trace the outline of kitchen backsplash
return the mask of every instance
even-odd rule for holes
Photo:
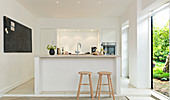
[[[81,47],[80,51],[81,51],[80,53],[90,52],[91,51],[91,47],[95,47],[93,46],[98,47],[99,45],[99,35],[97,31],[58,31],[57,34],[57,47],[61,48],[64,47],[64,50],[67,51],[72,52],[70,53],[75,53],[75,51],[77,48],[77,43],[81,43]]]

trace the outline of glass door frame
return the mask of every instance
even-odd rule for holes
[[[153,89],[153,16],[151,16],[151,89]]]

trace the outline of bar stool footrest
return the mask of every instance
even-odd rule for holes
[[[82,94],[92,94],[88,92],[81,92],[83,93],[79,93]]]
[[[91,85],[89,84],[80,84],[83,85]]]
[[[113,93],[106,92],[102,92],[99,94],[111,94]]]
[[[100,84],[103,85],[110,85],[108,84]]]

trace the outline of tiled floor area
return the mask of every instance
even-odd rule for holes
[[[169,100],[161,96],[149,89],[138,89],[129,84],[129,79],[127,78],[122,78],[121,81],[121,95],[126,95],[128,99],[133,100]],[[157,98],[153,98],[155,95]],[[157,99],[158,97],[160,99]]]
[[[144,96],[148,95],[148,96],[153,92],[149,89],[138,89],[129,84],[129,79],[127,78],[122,78],[121,81],[121,94],[126,95],[146,95]]]
[[[130,85],[129,84],[129,79],[125,78],[122,78],[121,81],[121,92],[120,96],[116,96],[117,100],[129,100],[127,99],[132,100],[157,100],[151,97],[152,91],[149,89],[137,89],[134,87]],[[33,79],[29,81],[12,90],[5,94],[5,96],[13,95],[28,94],[34,94],[34,81]],[[54,98],[56,99],[52,98],[48,99],[45,98],[41,100],[75,100],[75,98]],[[21,98],[23,99],[17,98],[18,99],[13,98],[13,99],[4,98],[1,100],[40,100],[36,98],[29,99],[27,98]],[[104,99],[100,99],[103,100],[113,100],[110,98],[102,98]],[[88,100],[87,98],[83,98],[82,100]],[[43,93],[41,94],[49,94],[45,92]],[[67,93],[61,93],[62,94],[67,94]],[[75,93],[75,92],[73,93],[74,95]],[[57,93],[57,94],[61,94],[59,93]],[[72,93],[68,93],[68,94],[70,94]]]
[[[21,85],[6,93],[7,94],[34,94],[34,79],[30,80],[25,83]]]
[[[123,78],[121,81],[121,94],[126,95],[132,95],[136,94],[137,96],[137,94],[142,95],[142,94],[144,95],[148,94],[149,95],[151,94],[151,90],[147,89],[137,89],[134,87],[130,85],[129,84],[129,80],[127,78]],[[6,93],[7,94],[34,94],[34,79],[31,80],[21,85]],[[44,95],[45,93],[48,94],[48,92],[43,92]]]
[[[158,100],[160,99],[155,99],[149,96],[148,97],[146,96],[128,96],[128,99],[133,100]]]

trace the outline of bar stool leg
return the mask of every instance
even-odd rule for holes
[[[97,87],[95,98],[97,98],[99,87],[100,79],[100,75],[99,75]]]
[[[80,77],[79,86],[77,96],[77,100],[79,100],[80,91],[82,82],[82,79],[83,75],[81,73]]]
[[[112,90],[113,100],[115,100],[115,98],[113,88],[111,77],[109,74],[110,80],[111,88]]]
[[[90,88],[92,100],[94,100],[93,90],[92,86],[92,82],[91,75],[90,73],[89,78]]]
[[[109,80],[110,75],[107,75],[108,82],[109,94],[110,98],[111,97],[111,93],[110,86],[110,78]]]
[[[100,81],[99,85],[100,85],[99,89],[99,93],[98,100],[100,100],[101,87],[102,81],[102,75],[100,75]]]

